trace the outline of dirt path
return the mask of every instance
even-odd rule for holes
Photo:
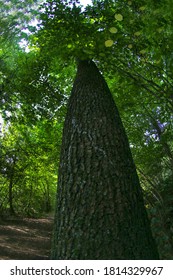
[[[53,218],[48,218],[34,219],[28,218],[20,219],[16,218],[12,218],[4,221],[0,220],[0,260],[36,260],[40,259],[41,260],[50,259],[51,236],[52,234]]]

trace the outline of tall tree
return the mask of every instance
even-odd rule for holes
[[[129,147],[128,141],[119,114],[108,87],[104,79],[95,64],[89,60],[80,60],[78,64],[78,70],[69,102],[67,114],[65,122],[60,163],[57,203],[52,254],[52,259],[157,259],[158,255],[156,247],[151,234],[150,227],[143,201],[142,193],[137,175]]]
[[[16,110],[21,112],[20,122],[25,114],[30,125],[41,121],[43,116],[52,123],[52,116],[56,123],[64,121],[64,115],[66,111],[66,104],[72,84],[75,65],[73,57],[78,57],[83,60],[90,59],[97,61],[99,69],[103,72],[105,78],[114,97],[129,139],[130,145],[145,194],[145,201],[151,220],[152,229],[155,236],[161,258],[172,259],[173,251],[168,255],[168,235],[171,245],[172,239],[172,228],[173,224],[172,215],[172,180],[173,176],[172,163],[173,154],[172,137],[172,110],[173,106],[172,91],[173,56],[171,51],[173,46],[172,25],[173,21],[171,5],[171,1],[166,0],[161,3],[154,0],[128,1],[114,1],[110,0],[98,1],[93,0],[93,5],[82,10],[77,0],[48,0],[42,5],[40,10],[29,4],[41,2],[26,0],[21,6],[21,1],[15,0],[0,1],[0,6],[3,7],[0,26],[1,31],[0,48],[0,105],[4,119],[19,122],[16,116]],[[39,22],[38,26],[33,27],[30,20],[37,16]],[[34,163],[31,169],[35,170]],[[26,189],[24,193],[26,198]]]

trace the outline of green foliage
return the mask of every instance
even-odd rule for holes
[[[1,175],[0,177],[2,186],[1,191],[1,196],[0,207],[1,214],[6,214],[7,209],[12,212],[11,204],[15,213],[22,215],[29,215],[33,216],[42,214],[43,211],[48,212],[53,210],[54,204],[57,176],[57,172],[59,160],[59,152],[61,140],[61,125],[59,125],[53,121],[41,120],[38,124],[31,127],[27,127],[26,124],[16,125],[10,124],[7,130],[3,134],[1,138]],[[9,190],[11,181],[12,187],[12,198],[10,198]]]
[[[22,35],[21,29],[25,29],[28,24],[32,20],[38,15],[37,10],[38,4],[42,1],[38,0],[28,0],[24,1],[16,0],[7,0],[3,1],[0,1],[0,12],[1,10],[0,17],[0,23],[1,37],[0,41],[6,40],[10,41],[15,38]]]

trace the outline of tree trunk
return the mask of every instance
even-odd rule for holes
[[[10,208],[9,206],[9,211],[11,215],[15,215],[15,213],[13,205],[13,188],[15,169],[16,159],[16,155],[13,156],[15,157],[10,158],[14,161],[13,162],[9,168],[9,180],[8,195],[8,200],[9,204]]]
[[[107,85],[95,64],[91,61],[80,61],[78,65],[78,69],[69,103],[64,129],[60,163],[57,202],[54,226],[54,234],[52,252],[52,259],[94,259],[98,260],[105,259],[158,259],[158,253],[152,236],[148,219],[144,205],[142,192],[130,150],[127,138],[119,114]]]

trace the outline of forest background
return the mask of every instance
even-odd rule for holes
[[[0,216],[19,215],[33,217],[40,217],[49,212],[54,212],[55,200],[62,132],[68,102],[76,71],[76,65],[75,58],[86,59],[93,59],[105,77],[119,110],[130,144],[131,149],[145,197],[145,203],[151,222],[152,231],[157,243],[161,259],[173,259],[173,143],[172,139],[173,109],[173,51],[173,12],[170,0],[158,1],[151,0],[137,1],[92,1],[92,5],[81,8],[78,1],[25,1],[9,0],[0,2],[0,107],[1,119],[0,142]]]

